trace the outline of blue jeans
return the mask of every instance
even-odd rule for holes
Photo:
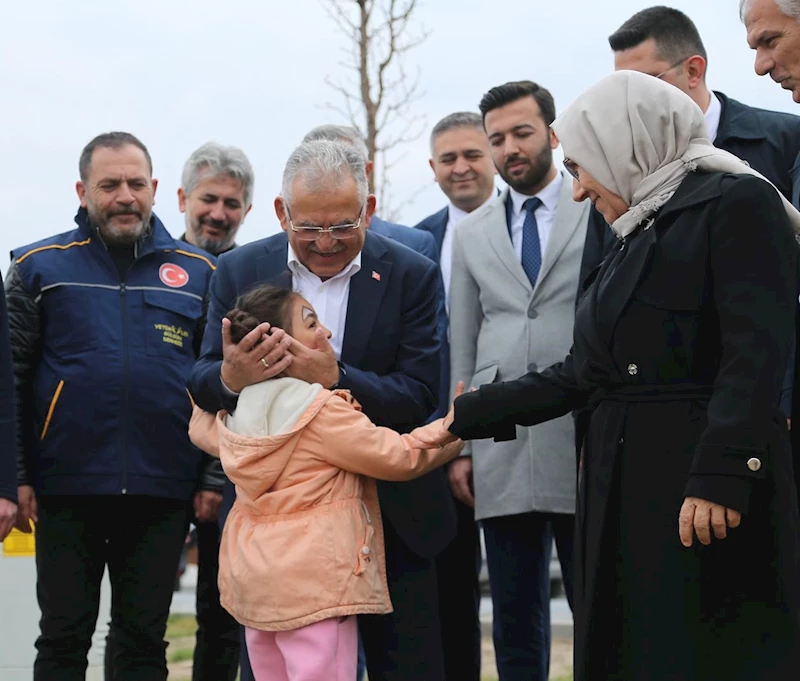
[[[549,674],[551,634],[550,619],[550,589],[549,568],[552,552],[552,544],[555,537],[567,598],[572,603],[572,558],[574,515],[568,514],[530,513],[486,519],[482,521],[484,532],[490,587],[493,604],[493,635],[499,681],[547,681]]]

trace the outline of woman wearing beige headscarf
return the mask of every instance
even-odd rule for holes
[[[583,445],[578,484],[575,593],[575,681],[772,681],[800,675],[798,536],[800,527],[787,429],[778,409],[780,385],[792,338],[798,276],[797,232],[800,216],[767,181],[736,158],[711,146],[699,107],[676,88],[645,74],[623,71],[607,77],[578,98],[553,124],[573,175],[575,200],[591,199],[621,239],[596,273],[578,304],[573,350],[564,362],[511,382],[491,384],[457,399],[448,417],[415,432],[426,444],[442,444],[453,437],[514,439],[516,424],[529,426],[589,405],[594,409],[587,430],[578,434]]]

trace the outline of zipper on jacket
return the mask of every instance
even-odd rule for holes
[[[129,363],[127,321],[127,306],[126,283],[121,280],[119,289],[120,291],[120,300],[122,319],[123,366],[123,407],[122,414],[123,422],[121,430],[122,448],[122,477],[121,492],[124,496],[127,492],[128,453],[127,450],[127,421],[129,389],[128,385],[129,367]]]
[[[56,405],[60,397],[64,384],[64,380],[60,380],[51,399],[45,421],[41,432],[40,439],[44,440],[48,430]]]

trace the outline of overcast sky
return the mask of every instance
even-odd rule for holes
[[[323,106],[337,97],[325,84],[325,77],[341,75],[340,50],[346,43],[322,8],[322,0],[117,0],[46,0],[23,2],[3,1],[3,36],[0,42],[0,204],[5,209],[0,229],[0,265],[5,273],[9,249],[73,228],[77,201],[74,187],[80,150],[96,134],[114,129],[136,133],[150,149],[159,186],[155,210],[174,236],[184,231],[176,197],[183,162],[196,147],[210,139],[244,148],[256,170],[255,204],[240,233],[240,244],[271,234],[279,228],[272,206],[286,158],[308,130],[319,123],[346,123]],[[559,111],[587,87],[614,68],[606,37],[633,13],[652,4],[641,0],[557,0],[422,0],[416,18],[431,34],[426,42],[409,55],[409,68],[422,68],[421,86],[425,93],[414,110],[427,118],[426,131],[443,116],[458,110],[474,110],[486,89],[510,80],[533,79],[552,91]],[[753,54],[747,47],[736,0],[675,0],[670,5],[688,13],[699,27],[709,55],[709,85],[748,104],[800,114],[789,93],[753,73]],[[392,176],[395,200],[416,196],[400,208],[401,221],[411,225],[443,206],[445,199],[432,179],[426,135],[407,147]]]

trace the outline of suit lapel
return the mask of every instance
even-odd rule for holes
[[[589,209],[588,202],[576,203],[572,198],[571,182],[568,178],[564,178],[562,185],[553,226],[549,238],[536,286],[537,291],[582,222],[586,222],[586,216]]]
[[[504,190],[499,199],[490,204],[490,210],[484,221],[484,231],[490,245],[501,262],[508,270],[525,288],[531,294],[532,286],[516,254],[511,240],[506,217],[506,202],[508,195],[508,190]]]
[[[449,210],[446,206],[436,217],[438,217],[431,226],[431,232],[433,235],[437,244],[437,248],[440,253],[442,249],[449,216]]]
[[[357,367],[361,362],[367,347],[374,324],[379,314],[379,310],[389,282],[392,270],[392,262],[380,258],[386,251],[377,238],[371,237],[368,232],[362,253],[361,269],[350,279],[350,283],[344,334],[342,345],[341,362]]]

